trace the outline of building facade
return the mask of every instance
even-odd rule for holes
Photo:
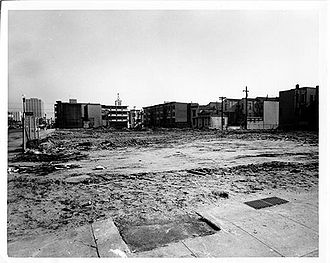
[[[246,107],[246,99],[244,98],[243,98],[238,102],[236,110],[237,112],[237,123],[241,126],[245,126],[246,120],[246,119],[255,121],[258,120],[262,120],[263,122],[264,114],[264,102],[267,101],[275,101],[273,102],[279,101],[279,97],[265,97],[247,98],[247,108]],[[246,114],[246,110],[247,112],[247,117]]]
[[[295,89],[280,91],[279,96],[279,122],[280,128],[287,129],[299,129],[318,130],[318,117],[319,111],[318,107],[319,95],[319,86],[316,86],[316,88],[310,87],[301,87],[297,84]]]
[[[274,129],[278,128],[279,124],[279,103],[278,101],[270,100],[266,100],[262,102],[262,112],[262,116],[250,117],[248,117],[247,122],[247,129]]]
[[[81,103],[74,102],[74,103],[58,101],[56,101],[56,103],[54,107],[55,127],[56,128],[82,128],[83,126],[83,121],[84,105]]]
[[[101,104],[95,104],[90,103],[83,105],[84,111],[83,119],[84,123],[84,128],[97,128],[102,126],[103,125],[102,120],[102,116],[101,112],[102,112],[101,108]]]
[[[127,128],[128,126],[128,115],[129,113],[128,106],[118,105],[101,105],[102,119],[102,124],[104,127],[121,128]]]
[[[195,109],[192,109],[191,104],[187,103],[177,102],[164,102],[166,103],[151,106],[143,108],[144,116],[144,123],[145,127],[155,127],[174,128],[178,128],[191,127],[191,122],[192,118],[191,115]]]
[[[44,103],[41,99],[35,98],[28,98],[30,99],[25,99],[25,112],[33,112],[33,116],[39,118],[43,118],[44,116]]]
[[[135,108],[130,110],[129,111],[129,128],[133,129],[138,127],[138,126],[142,127],[142,114],[143,116],[142,110],[136,109]]]

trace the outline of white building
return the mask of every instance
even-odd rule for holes
[[[252,117],[248,118],[247,129],[274,129],[278,128],[279,124],[279,102],[277,101],[264,101],[263,106],[263,117]]]
[[[44,103],[41,99],[35,98],[25,99],[25,112],[33,112],[33,116],[35,117],[42,118],[44,117]]]

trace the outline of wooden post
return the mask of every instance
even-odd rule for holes
[[[242,91],[246,93],[245,100],[246,104],[245,102],[245,129],[247,129],[247,125],[248,113],[248,109],[247,104],[248,106],[248,99],[247,101],[248,96],[248,92],[249,92],[247,89],[247,85],[245,89],[245,90]]]
[[[223,105],[224,99],[227,97],[219,97],[220,100],[221,98],[221,130],[223,130],[223,121],[224,123],[223,114]]]
[[[25,98],[24,95],[22,99],[23,103],[23,107],[22,122],[23,136],[22,140],[23,144],[23,152],[25,152],[26,148],[25,132]]]

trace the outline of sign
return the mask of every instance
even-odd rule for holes
[[[25,112],[25,116],[33,116],[34,115],[33,112]]]

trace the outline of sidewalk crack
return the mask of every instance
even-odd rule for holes
[[[95,245],[96,253],[97,251],[97,255],[100,259],[99,248],[98,250],[97,240],[95,236],[94,229],[93,230],[93,226],[94,225],[90,224],[92,234]]]
[[[236,227],[243,231],[249,235],[253,238],[257,240],[262,243],[262,244],[266,246],[272,250],[276,253],[280,255],[282,257],[284,257],[284,255],[283,255],[278,251],[275,249],[271,247],[267,244],[261,240],[259,239],[255,236],[250,233],[234,223],[228,220],[223,218],[226,221],[232,224]]]
[[[193,257],[197,258],[197,256],[186,244],[182,241],[180,242],[188,249],[192,256],[195,256]]]

